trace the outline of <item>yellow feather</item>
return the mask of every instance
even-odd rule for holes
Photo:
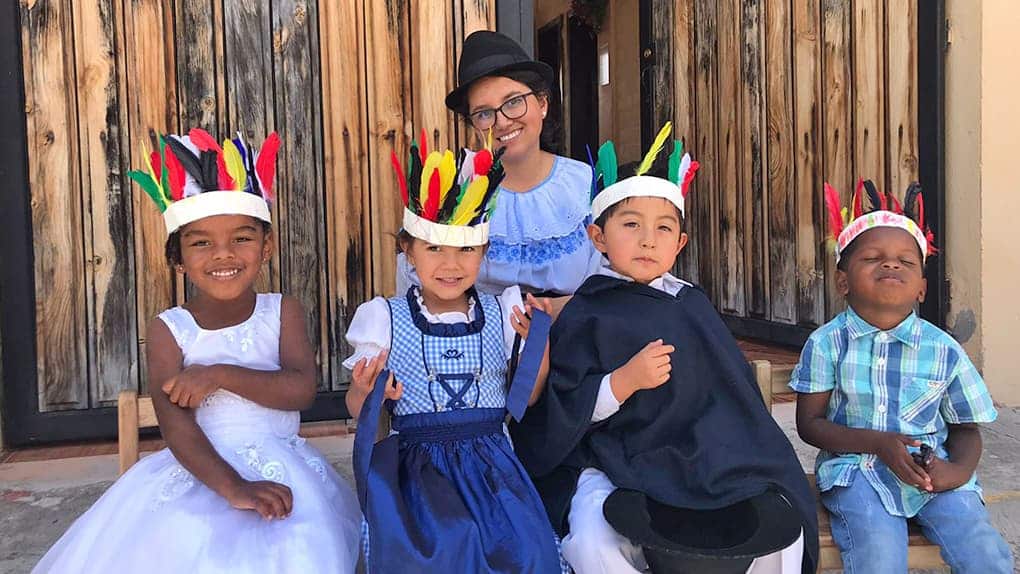
[[[645,156],[634,175],[642,175],[650,170],[658,154],[662,149],[667,139],[671,132],[671,122],[666,122],[657,135],[651,147]]]
[[[428,199],[428,192],[429,184],[433,171],[438,168],[442,159],[442,155],[436,151],[432,151],[427,156],[422,171],[420,189],[419,193],[420,205],[425,206]]]
[[[231,140],[227,139],[223,143],[224,160],[227,171],[231,178],[235,181],[236,189],[243,191],[246,185],[246,173],[240,153],[236,146]]]
[[[440,206],[445,200],[447,194],[453,185],[457,173],[456,162],[452,151],[446,150],[439,165],[440,177]],[[456,191],[459,192],[459,186]]]
[[[471,220],[471,216],[475,213],[487,190],[489,181],[487,176],[483,175],[473,180],[469,185],[464,196],[457,207],[451,220],[451,225],[465,225]]]

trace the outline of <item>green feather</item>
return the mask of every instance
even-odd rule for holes
[[[170,203],[164,196],[159,186],[153,178],[147,173],[140,171],[130,171],[126,173],[129,178],[137,183],[153,200],[161,212],[165,212]]]
[[[603,188],[607,187],[616,183],[618,172],[617,158],[614,143],[610,140],[602,144],[598,151],[597,172],[601,174],[603,179]]]
[[[683,146],[680,140],[674,140],[674,149],[672,153],[669,157],[668,168],[668,179],[676,185],[680,185],[679,177],[679,173],[682,156]]]

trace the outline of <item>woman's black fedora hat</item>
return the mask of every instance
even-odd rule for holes
[[[483,77],[511,71],[528,70],[538,73],[550,89],[554,84],[554,74],[552,68],[545,63],[531,59],[520,45],[510,38],[500,33],[481,29],[469,35],[464,41],[458,67],[458,86],[446,96],[445,103],[448,108],[455,111],[463,111],[468,88],[473,82]]]
[[[617,488],[603,503],[603,512],[610,525],[623,536],[642,547],[651,572],[655,574],[744,574],[755,558],[784,549],[796,541],[801,531],[800,517],[787,500],[775,490],[770,490],[744,501],[717,510],[697,510],[672,507],[658,502],[637,491]]]

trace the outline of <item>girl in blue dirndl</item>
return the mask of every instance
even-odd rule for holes
[[[353,370],[353,382],[346,399],[350,413],[360,415],[355,444],[354,464],[360,502],[365,516],[365,560],[367,572],[561,573],[563,569],[556,538],[538,495],[512,448],[503,424],[508,413],[518,419],[541,392],[548,366],[548,304],[530,297],[526,306],[516,286],[496,295],[480,294],[474,287],[488,241],[488,218],[503,169],[489,150],[462,153],[459,167],[450,151],[430,153],[413,141],[406,173],[393,157],[406,209],[398,241],[421,282],[389,300],[379,297],[359,306],[346,337],[356,350],[343,364]],[[390,410],[393,431],[384,440],[375,443],[381,409]],[[512,377],[508,377],[509,364],[521,339],[525,339]]]

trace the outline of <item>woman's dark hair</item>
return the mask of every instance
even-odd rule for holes
[[[540,147],[543,151],[559,155],[563,152],[562,137],[562,126],[559,120],[560,114],[560,102],[554,98],[551,90],[539,73],[529,70],[511,70],[493,74],[494,76],[503,77],[525,84],[530,90],[534,92],[536,97],[545,97],[549,112],[544,120],[539,140]],[[464,98],[463,106],[457,111],[460,115],[469,120],[467,98]]]
[[[165,257],[170,266],[175,266],[182,263],[181,227],[169,235],[166,241],[164,249]],[[268,235],[271,230],[271,224],[265,221],[259,220],[262,226],[263,236]]]

